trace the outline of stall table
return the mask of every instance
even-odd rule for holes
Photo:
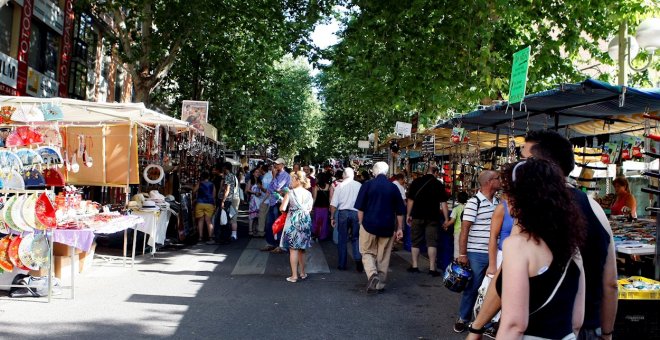
[[[152,257],[156,252],[156,244],[164,244],[165,239],[171,213],[169,209],[160,209],[151,211],[143,210],[137,210],[133,212],[133,215],[138,216],[144,219],[144,223],[137,226],[137,230],[149,235],[149,239],[148,244],[151,248]],[[145,252],[146,244],[146,237],[143,243],[143,255]],[[133,251],[135,251],[135,243],[134,246]]]

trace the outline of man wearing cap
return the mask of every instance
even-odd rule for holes
[[[353,257],[355,261],[357,271],[362,273],[363,269],[358,243],[359,237],[359,226],[357,214],[357,209],[354,208],[356,198],[361,187],[360,183],[354,180],[354,172],[352,168],[345,168],[343,175],[343,182],[336,188],[330,205],[331,217],[331,226],[338,228],[338,270],[346,270],[347,262],[347,245],[349,238],[352,245]],[[335,211],[338,211],[338,220],[334,221]]]
[[[386,278],[388,271],[391,252],[394,237],[399,241],[403,235],[403,216],[405,212],[405,206],[400,193],[396,186],[385,177],[390,167],[384,162],[376,162],[372,169],[375,178],[362,185],[354,206],[358,211],[358,219],[360,226],[359,245],[365,272],[368,278],[367,293],[380,292],[384,290]]]
[[[267,189],[269,200],[269,209],[266,220],[265,231],[266,240],[268,244],[260,250],[267,251],[271,251],[275,253],[283,253],[284,251],[278,247],[279,241],[279,235],[273,235],[272,228],[273,223],[280,216],[280,206],[283,197],[286,193],[290,185],[290,176],[285,170],[285,161],[282,157],[275,160],[272,173],[272,180]]]

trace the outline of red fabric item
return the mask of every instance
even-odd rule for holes
[[[46,184],[46,186],[55,186],[60,187],[65,186],[65,182],[63,174],[57,169],[53,168],[54,169],[48,169],[44,170],[43,174]]]
[[[10,236],[3,237],[5,238],[0,239],[0,268],[5,271],[9,272],[13,271],[13,265],[9,259],[8,250],[11,240]]]
[[[287,212],[284,212],[275,220],[272,226],[272,230],[274,235],[275,235],[282,231],[284,227],[287,216]]]
[[[46,194],[42,193],[37,200],[35,209],[37,225],[37,228],[43,230],[50,228],[55,228],[57,225],[55,213],[55,209],[52,203]]]
[[[24,270],[31,270],[23,264],[20,259],[18,255],[18,251],[22,238],[19,236],[17,236],[11,240],[8,250],[8,252],[9,258],[12,264],[13,264],[17,267]]]

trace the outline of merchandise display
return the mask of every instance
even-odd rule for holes
[[[633,276],[631,277],[618,280],[619,290],[619,299],[640,300],[660,300],[660,282],[643,277],[637,276]]]

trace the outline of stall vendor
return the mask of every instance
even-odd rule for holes
[[[618,177],[613,181],[613,185],[615,190],[616,198],[614,202],[611,207],[611,215],[626,215],[630,214],[633,218],[637,218],[637,214],[636,212],[637,206],[635,197],[631,194],[628,182],[626,178],[622,177]]]

